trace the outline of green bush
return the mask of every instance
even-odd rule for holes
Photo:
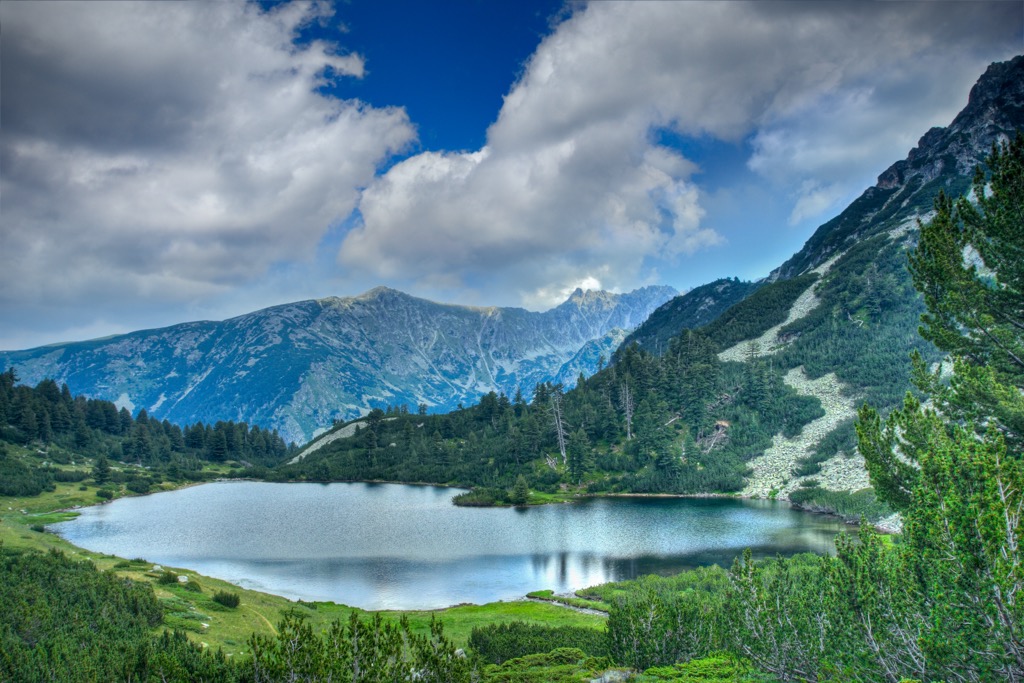
[[[507,502],[507,492],[501,489],[487,488],[477,488],[455,496],[452,501],[455,505],[464,506],[490,506],[499,504],[503,504]]]
[[[607,643],[604,632],[588,628],[567,626],[555,627],[527,623],[520,620],[506,623],[497,623],[473,628],[468,643],[469,647],[486,661],[493,664],[500,664],[508,660],[534,654],[544,654],[560,648],[576,648],[591,656],[606,656],[608,651]]]
[[[169,571],[165,571],[159,576],[158,581],[159,584],[176,584],[178,580],[177,574]]]
[[[219,591],[212,596],[214,601],[226,607],[233,608],[237,608],[240,603],[240,597],[238,594],[225,591]]]
[[[96,493],[96,497],[106,500],[110,500],[115,496],[114,492],[108,489],[99,489]]]
[[[872,523],[892,514],[892,510],[883,502],[877,499],[874,490],[869,488],[853,492],[845,491],[829,491],[816,486],[809,486],[792,491],[789,496],[791,503],[800,508],[812,511],[834,514],[852,522],[864,517]]]

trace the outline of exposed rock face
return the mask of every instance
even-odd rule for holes
[[[528,397],[537,382],[558,380],[572,386],[580,373],[593,374],[602,355],[607,359],[629,331],[645,320],[651,312],[678,292],[668,287],[648,287],[626,294],[575,291],[565,303],[542,314],[515,308],[480,308],[439,304],[380,287],[353,298],[329,298],[277,306],[221,322],[195,322],[104,339],[0,354],[0,367],[14,366],[21,380],[31,385],[46,377],[67,383],[73,392],[147,409],[151,416],[180,423],[225,420],[244,421],[279,430],[288,441],[304,442],[337,419],[351,419],[375,407],[406,404],[414,411],[420,403],[438,411],[476,402],[482,394],[493,390],[511,395],[520,387]]]
[[[995,143],[1006,141],[1018,131],[1024,131],[1024,54],[1006,62],[992,64],[971,90],[967,104],[948,127],[929,130],[905,159],[894,163],[879,176],[877,184],[867,190],[840,215],[820,227],[801,250],[769,276],[769,281],[793,277],[820,264],[859,240],[884,230],[889,230],[910,217],[927,213],[932,207],[932,198],[939,187],[954,197],[968,190],[976,166],[983,163]]]

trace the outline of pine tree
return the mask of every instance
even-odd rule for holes
[[[954,375],[947,386],[916,357],[916,385],[928,394],[932,406],[926,407],[911,395],[884,423],[876,411],[866,405],[860,412],[857,427],[860,447],[879,497],[903,513],[905,545],[878,553],[874,568],[889,560],[889,553],[910,553],[910,565],[881,580],[889,595],[919,594],[922,614],[913,619],[921,629],[903,644],[891,643],[883,647],[901,648],[916,665],[892,673],[933,679],[1024,681],[1024,551],[1021,541],[1024,506],[1024,396],[1024,139],[1020,138],[993,151],[989,159],[990,183],[979,170],[972,187],[977,206],[964,199],[937,198],[935,217],[922,227],[919,247],[910,258],[914,284],[923,293],[927,310],[920,333],[954,358]],[[845,583],[855,605],[875,590],[856,578],[866,576],[863,566]],[[839,559],[852,567],[859,561],[851,550],[840,548]],[[909,606],[888,621],[906,621]],[[913,647],[920,648],[920,657],[909,656]],[[975,253],[984,269],[969,260]]]
[[[581,427],[570,436],[567,447],[567,465],[570,478],[575,483],[581,483],[585,475],[593,466],[593,460],[590,442],[585,431]]]
[[[520,474],[517,478],[515,484],[509,497],[510,502],[514,505],[525,505],[529,499],[529,489],[528,484],[524,476]]]
[[[107,457],[100,455],[95,461],[91,473],[94,480],[98,485],[103,485],[109,481],[111,471]]]

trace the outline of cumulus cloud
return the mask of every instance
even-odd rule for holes
[[[662,131],[750,144],[749,168],[777,186],[792,201],[791,223],[817,218],[907,151],[928,126],[947,123],[964,103],[961,97],[991,59],[1008,57],[1018,39],[1013,21],[1021,12],[1011,4],[979,6],[975,3],[663,3],[599,2],[578,9],[544,40],[509,93],[482,150],[465,153],[426,152],[401,162],[371,184],[360,199],[362,222],[343,242],[338,259],[346,268],[427,281],[439,274],[464,282],[487,277],[503,288],[516,288],[523,302],[539,303],[589,277],[613,288],[643,282],[659,264],[685,264],[685,258],[725,242],[720,232],[705,220],[698,169],[676,149],[658,143]]]
[[[257,278],[275,263],[310,259],[326,231],[352,213],[360,188],[371,181],[381,163],[416,137],[404,110],[377,108],[320,95],[317,87],[331,79],[363,76],[364,59],[323,42],[294,45],[296,33],[309,22],[330,20],[333,10],[321,2],[294,3],[263,12],[255,3],[131,2],[19,2],[0,5],[3,26],[2,173],[3,218],[0,299],[5,307],[44,307],[56,301],[100,307],[140,298],[152,303],[203,298]]]

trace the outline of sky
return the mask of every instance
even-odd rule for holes
[[[1024,52],[1024,2],[563,2],[552,0],[342,0],[338,2],[5,2],[0,16],[0,349],[12,350],[205,319],[223,319],[292,300],[355,295],[381,284],[437,301],[546,310],[577,288],[623,291],[664,283],[683,291],[721,277],[763,278],[912,148],[929,127],[949,125],[987,65]]]

